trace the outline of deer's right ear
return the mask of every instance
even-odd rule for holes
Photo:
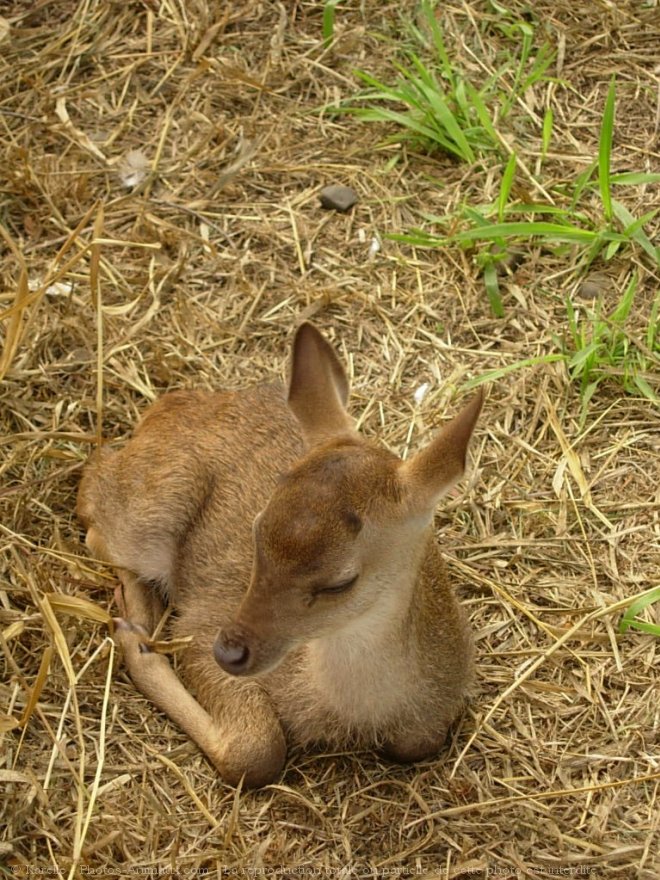
[[[313,325],[306,322],[298,328],[294,340],[288,398],[288,405],[300,423],[305,441],[309,446],[341,434],[352,433],[354,424],[345,409],[349,388],[347,376],[332,347]]]
[[[400,469],[401,477],[411,493],[415,506],[430,513],[444,494],[459,480],[465,470],[467,447],[483,404],[483,390],[479,389],[477,393],[449,423],[445,425],[427,447],[407,461],[403,462]]]

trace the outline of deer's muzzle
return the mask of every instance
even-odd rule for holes
[[[216,638],[213,650],[216,661],[225,672],[234,675],[244,675],[250,672],[253,656],[244,634],[233,634],[227,631],[221,631]]]

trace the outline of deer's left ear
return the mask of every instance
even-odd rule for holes
[[[346,374],[332,347],[316,328],[311,323],[303,323],[298,329],[294,339],[288,400],[288,405],[300,423],[305,441],[309,445],[330,439],[335,436],[353,432],[353,422],[345,408],[348,396],[349,386]]]
[[[432,510],[441,498],[462,476],[465,470],[467,448],[483,403],[483,392],[481,388],[476,394],[454,419],[444,426],[428,446],[400,466],[400,478],[410,491],[414,506]]]

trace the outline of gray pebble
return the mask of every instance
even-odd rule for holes
[[[577,291],[577,295],[581,298],[588,299],[597,299],[609,291],[611,284],[610,279],[605,275],[601,273],[593,273],[584,280],[580,285]]]
[[[339,211],[343,213],[348,211],[358,201],[358,197],[356,193],[352,188],[341,185],[329,185],[321,191],[320,196],[321,206],[326,209]]]

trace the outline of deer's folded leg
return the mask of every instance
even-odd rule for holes
[[[149,650],[147,643],[149,634],[145,624],[152,609],[148,588],[127,571],[121,571],[125,609],[138,617],[120,618],[115,621],[115,640],[122,648],[129,675],[140,692],[158,707],[192,739],[215,765],[226,782],[235,786],[242,780],[247,787],[259,787],[275,780],[282,769],[286,755],[286,747],[282,730],[265,692],[254,682],[239,682],[222,675],[211,653],[194,657],[195,683],[198,694],[213,696],[208,712],[185,687],[166,656]]]

